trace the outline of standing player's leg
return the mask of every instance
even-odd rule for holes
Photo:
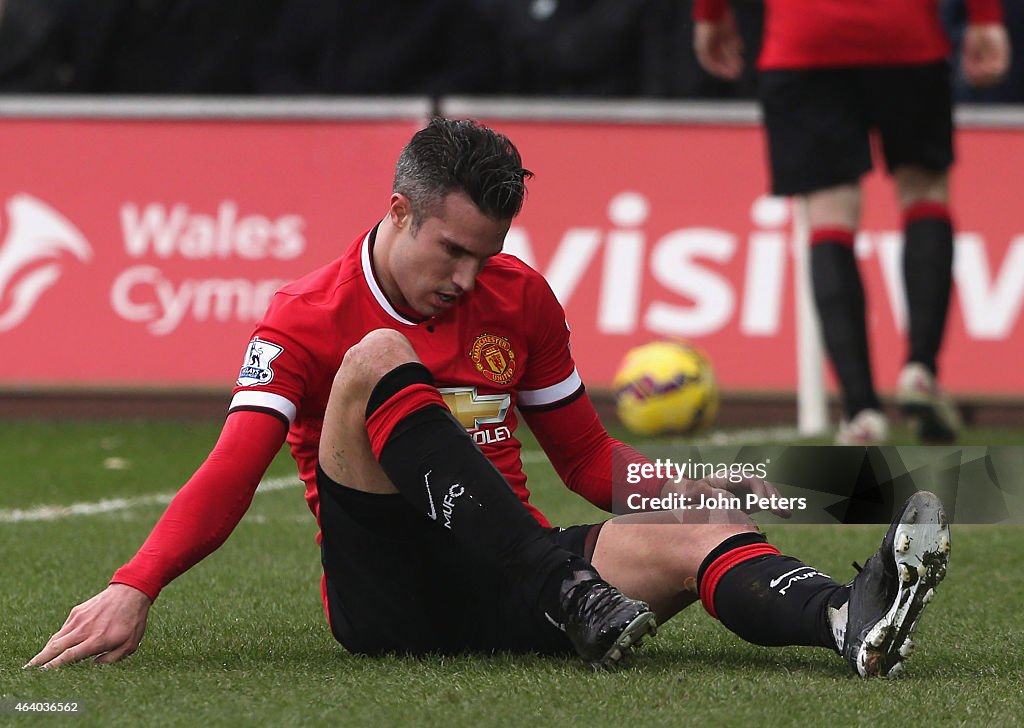
[[[859,178],[872,167],[868,121],[865,116],[856,72],[849,69],[769,70],[760,74],[759,94],[767,133],[773,194],[806,198],[811,242],[809,261],[815,303],[826,349],[841,387],[846,414],[836,441],[846,444],[870,444],[884,441],[889,433],[873,383],[866,332],[864,291],[854,253],[854,240],[860,216]]]
[[[897,396],[904,413],[917,421],[918,435],[925,441],[949,442],[955,439],[961,426],[958,412],[950,399],[937,385],[937,360],[944,334],[953,282],[952,277],[954,234],[949,208],[948,189],[948,172],[931,170],[915,165],[902,165],[893,171],[903,217],[904,246],[903,253],[903,276],[908,312],[908,357],[900,376]]]
[[[953,230],[949,207],[949,181],[947,172],[930,170],[916,165],[904,165],[893,170],[903,222],[904,243],[903,258],[903,272],[909,315],[909,342],[908,361],[922,365],[934,375],[946,320],[952,284]]]
[[[840,653],[855,672],[864,677],[897,675],[912,648],[911,633],[947,569],[950,542],[948,525],[940,501],[931,493],[919,492],[906,502],[894,519],[879,548],[853,580],[844,586],[800,560],[780,554],[748,519],[746,524],[693,523],[694,511],[633,514],[612,519],[602,527],[592,559],[603,575],[625,594],[650,601],[662,622],[699,598],[707,612],[740,637],[752,643],[767,646],[798,645],[827,647]]]
[[[854,243],[860,215],[861,193],[858,184],[845,184],[810,192],[805,196],[810,232],[810,265],[814,298],[820,321],[823,339],[842,391],[845,417],[837,438],[838,444],[870,444],[884,441],[887,437],[887,423],[881,412],[881,404],[874,386],[866,321],[866,301],[862,282],[855,256]]]
[[[434,521],[437,529],[446,529],[465,547],[515,576],[527,601],[564,626],[568,636],[584,659],[608,665],[619,660],[624,650],[654,629],[653,614],[646,604],[625,598],[605,583],[587,561],[559,547],[520,502],[507,483],[446,408],[428,370],[418,360],[408,340],[395,330],[383,329],[372,332],[347,352],[333,385],[326,411],[320,446],[320,468],[331,481],[372,494],[400,493],[413,509]]]
[[[960,430],[960,418],[951,401],[936,385],[937,359],[942,343],[951,293],[954,237],[950,213],[948,171],[953,162],[953,132],[951,83],[948,65],[943,63],[872,70],[871,85],[878,89],[876,113],[887,165],[894,179],[904,223],[903,273],[909,322],[907,362],[900,376],[897,396],[903,411],[917,421],[918,436],[927,441],[953,441]]]

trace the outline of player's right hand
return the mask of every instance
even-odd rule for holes
[[[694,48],[697,59],[701,66],[712,75],[728,80],[738,80],[744,67],[742,40],[737,28],[734,16],[730,11],[721,20],[715,21],[699,20],[694,25]]]
[[[43,649],[23,667],[55,668],[95,656],[97,663],[113,663],[133,653],[141,643],[152,602],[146,594],[132,587],[122,584],[111,584],[103,591],[73,608],[61,629],[52,636]]]

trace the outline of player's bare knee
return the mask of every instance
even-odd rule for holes
[[[347,350],[333,383],[332,395],[347,397],[353,395],[365,399],[376,384],[386,373],[402,364],[419,361],[408,339],[399,332],[389,329],[376,329],[365,335],[362,340]]]
[[[844,227],[854,229],[858,227],[861,207],[861,193],[858,184],[844,184],[833,187],[815,191],[804,196],[807,210],[808,223],[811,228],[826,227]]]
[[[917,166],[905,165],[895,169],[893,173],[901,208],[905,209],[920,202],[931,202],[944,203],[948,202],[949,193],[948,172],[944,170],[932,170]]]

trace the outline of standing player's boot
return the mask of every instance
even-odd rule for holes
[[[643,638],[656,632],[655,614],[645,602],[628,598],[613,587],[598,578],[595,572],[580,571],[561,585],[561,601],[565,632],[578,654],[596,668],[611,668],[639,646]]]
[[[904,414],[916,423],[916,434],[922,442],[947,443],[955,441],[962,426],[960,416],[951,398],[938,385],[935,377],[923,363],[910,362],[903,369],[899,378],[897,400]]]
[[[847,620],[842,653],[853,670],[862,677],[894,677],[902,670],[902,660],[910,654],[913,646],[910,638],[924,607],[932,600],[935,588],[945,576],[950,552],[950,535],[947,517],[939,499],[932,493],[920,491],[908,500],[889,528],[879,548],[848,586]]]
[[[873,446],[886,444],[889,437],[889,427],[887,417],[878,409],[869,408],[860,410],[856,415],[849,419],[842,420],[836,434],[835,445]]]

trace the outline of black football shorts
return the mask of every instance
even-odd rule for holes
[[[952,91],[948,63],[943,62],[920,65],[762,71],[759,78],[759,96],[766,129],[773,195],[798,195],[856,181],[872,167],[872,137],[879,140],[888,171],[905,164],[937,171],[947,170],[953,161]]]
[[[525,595],[498,567],[456,540],[449,530],[414,510],[401,495],[384,495],[361,492],[336,483],[317,468],[321,538],[321,555],[326,579],[328,611],[333,636],[351,653],[373,655],[392,653],[415,655],[508,652],[548,654],[572,654],[572,648],[564,633],[527,605]],[[550,537],[570,552],[591,558],[601,524],[550,529]]]

